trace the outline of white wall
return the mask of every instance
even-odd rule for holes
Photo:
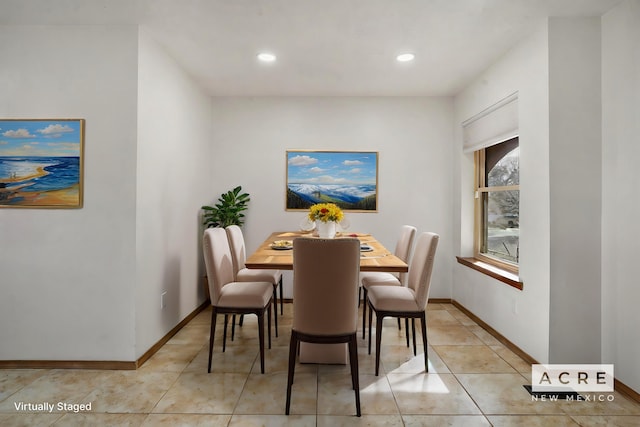
[[[638,196],[640,185],[640,175],[638,171],[640,123],[640,22],[640,0],[625,0],[621,5],[607,13],[602,20],[602,141],[602,329],[602,359],[604,363],[614,363],[616,377],[640,393],[640,370],[637,365],[640,358],[640,341],[638,337],[640,289],[636,264],[640,248],[640,202]]]
[[[519,91],[521,143],[521,274],[525,290],[518,292],[463,266],[454,266],[453,297],[540,362],[589,363],[614,363],[616,378],[635,390],[640,390],[640,372],[637,368],[640,346],[637,336],[639,288],[634,263],[640,248],[638,241],[640,205],[636,196],[640,175],[637,171],[640,98],[640,0],[627,0],[604,16],[601,21],[588,18],[552,18],[547,25],[496,63],[455,99],[455,125],[514,91]],[[461,255],[469,256],[472,250],[472,158],[461,154],[462,139],[460,126],[455,127],[457,146],[454,156],[458,194],[455,200],[455,211],[460,213],[454,224]]]
[[[200,206],[209,201],[212,175],[209,159],[211,136],[211,101],[148,36],[133,26],[97,27],[93,26],[17,27],[0,27],[0,55],[11,60],[0,63],[0,76],[5,84],[0,87],[0,116],[20,118],[86,118],[84,165],[84,208],[76,210],[24,209],[0,209],[0,234],[1,256],[0,341],[12,344],[0,346],[0,359],[134,361],[205,300],[201,282],[203,271],[200,244]],[[165,309],[160,308],[160,293],[167,291]]]
[[[549,363],[599,363],[601,356],[601,321],[600,312],[601,290],[600,266],[601,248],[601,127],[600,18],[550,18],[549,23],[549,112],[550,116],[549,149],[551,241],[550,246],[551,267],[550,272],[550,332]]]
[[[86,118],[84,154],[84,208],[75,210],[57,209],[0,209],[0,344],[0,360],[134,360],[135,231],[137,28],[133,26],[0,26],[0,116],[6,118]]]
[[[525,287],[522,292],[460,264],[453,265],[453,298],[459,302],[508,339],[539,361],[546,361],[548,357],[549,317],[549,226],[549,158],[548,29],[546,24],[540,30],[516,46],[455,98],[455,111],[454,128],[456,143],[454,147],[454,163],[456,202],[455,220],[456,236],[456,255],[473,256],[473,156],[462,154],[462,140],[461,123],[510,94],[517,91],[519,95],[520,157],[520,275]]]
[[[212,171],[209,162],[211,147],[211,101],[161,48],[145,32],[141,30],[139,54],[137,184],[136,239],[137,243],[136,340],[136,358],[140,356],[204,301],[202,257],[200,247],[201,231],[199,213],[202,205],[207,203],[210,195]],[[161,308],[161,295],[165,291],[166,308]]]
[[[297,97],[293,98],[214,98],[214,130],[211,166],[214,172],[212,202],[222,193],[238,185],[252,195],[244,230],[248,253],[253,251],[271,231],[297,229],[304,212],[285,212],[286,149],[298,149],[379,151],[379,213],[348,213],[352,230],[374,233],[388,248],[394,248],[402,224],[413,224],[421,231],[432,231],[441,235],[432,283],[431,297],[450,297],[451,272],[453,255],[451,230],[452,188],[451,179],[452,109],[451,98],[376,98]],[[289,273],[285,277],[285,295],[291,298],[291,281]]]

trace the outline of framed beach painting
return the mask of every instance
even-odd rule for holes
[[[83,201],[83,165],[84,119],[0,119],[0,207],[9,208],[81,208]]]
[[[312,205],[318,203],[335,203],[345,211],[376,212],[378,208],[378,152],[368,151],[327,151],[287,150],[286,155],[287,164],[286,185],[286,210],[306,210]]]

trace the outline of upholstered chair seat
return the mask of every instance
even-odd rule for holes
[[[282,273],[278,270],[272,270],[254,269],[242,268],[237,271],[236,276],[236,281],[266,281],[272,283],[278,283]]]
[[[361,282],[363,287],[368,290],[371,286],[403,286],[398,276],[391,273],[381,272],[363,272],[360,276]]]
[[[394,310],[399,311],[419,311],[420,309],[416,301],[415,292],[411,289],[405,287],[395,286],[383,286],[369,294],[369,300],[379,311],[390,311]]]
[[[225,286],[221,291],[217,306],[220,307],[238,307],[242,308],[260,306],[264,306],[272,297],[272,286],[265,287],[263,282],[238,282],[233,284],[233,286]],[[269,292],[265,292],[266,287]]]

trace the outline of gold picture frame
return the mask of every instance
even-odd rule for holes
[[[334,151],[312,150],[286,150],[286,186],[285,207],[286,211],[299,211],[306,210],[315,203],[325,203],[329,202],[337,204],[342,210],[356,212],[378,212],[378,175],[379,155],[378,151]]]
[[[51,208],[74,209],[81,208],[83,204],[83,155],[85,119],[0,119],[0,208]]]

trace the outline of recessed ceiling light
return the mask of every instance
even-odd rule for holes
[[[265,52],[261,53],[260,52],[257,56],[258,59],[263,62],[273,62],[276,60],[276,56],[273,54]]]
[[[396,58],[397,61],[400,62],[407,62],[411,61],[415,59],[415,55],[412,53],[402,53],[404,54],[399,54]]]

